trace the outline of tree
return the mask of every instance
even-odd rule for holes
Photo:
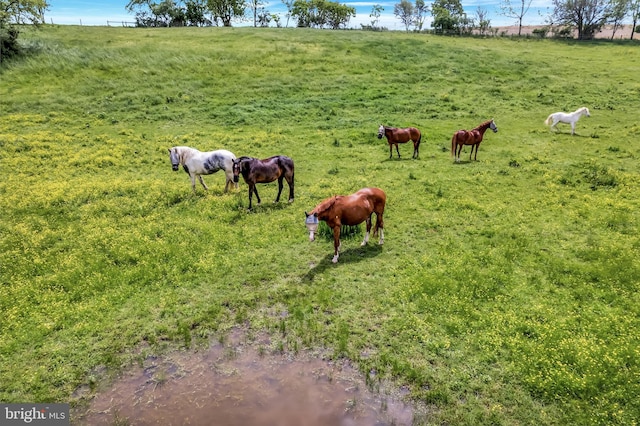
[[[26,24],[38,25],[44,22],[44,11],[48,9],[49,5],[45,0],[0,0],[0,63],[4,59],[18,53],[19,49],[18,39],[21,25]]]
[[[461,31],[461,25],[468,20],[467,19],[462,6],[460,0],[436,0],[432,3],[431,12],[434,19],[431,25],[435,30],[436,32],[441,34],[454,33],[459,34]]]
[[[298,27],[313,27],[322,28],[326,26],[336,29],[347,25],[351,17],[356,15],[355,8],[326,0],[294,0],[291,16],[296,19]]]
[[[418,31],[422,31],[427,12],[429,11],[429,7],[425,4],[424,0],[416,0],[414,10],[414,25]]]
[[[249,6],[249,7],[253,12],[253,17],[254,27],[257,27],[258,21],[258,12],[262,12],[263,17],[261,18],[264,19],[264,9],[262,0],[248,0],[247,2]],[[263,23],[261,22],[261,26],[264,26]],[[268,19],[270,20],[270,16]],[[268,22],[267,24],[266,26],[268,26]]]
[[[215,21],[220,20],[225,27],[231,27],[231,23],[233,19],[243,17],[245,13],[245,2],[242,0],[207,0],[207,5],[209,10],[212,14]]]
[[[413,24],[414,14],[414,7],[412,3],[408,0],[401,0],[400,3],[394,4],[394,15],[400,19],[405,26],[407,32],[409,31],[409,27]]]
[[[487,20],[488,15],[488,11],[485,9],[479,6],[476,11],[476,16],[478,20],[478,29],[480,35],[484,35],[488,32],[491,27],[489,18]]]
[[[516,19],[518,23],[518,36],[521,36],[522,22],[524,17],[528,11],[531,5],[532,0],[514,0],[514,2],[519,1],[519,4],[514,6],[511,0],[502,0],[500,7],[503,15],[507,17]]]
[[[572,26],[578,29],[578,40],[592,39],[597,32],[609,21],[612,14],[612,4],[610,0],[553,0],[554,11],[554,15],[559,23]]]
[[[370,13],[369,17],[372,18],[371,24],[371,28],[375,30],[380,19],[381,14],[384,10],[384,9],[381,5],[377,4],[375,4],[372,8],[371,15]]]
[[[327,11],[327,23],[331,29],[338,29],[342,27],[346,27],[351,17],[355,17],[356,13],[355,8],[335,2],[327,1],[323,1],[324,6]]]
[[[163,0],[158,3],[148,0],[130,0],[125,7],[127,11],[131,13],[135,12],[136,20],[136,25],[146,27],[182,26],[186,24],[186,8],[172,0]]]
[[[211,21],[206,18],[207,9],[206,0],[187,0],[185,3],[186,8],[185,15],[187,21],[187,25],[192,26],[204,26],[211,25]]]
[[[636,27],[637,23],[640,18],[640,0],[631,0],[630,5],[630,12],[632,19],[632,26],[630,39],[633,39],[634,32],[636,32]]]
[[[282,0],[282,3],[286,6],[287,10],[287,14],[286,15],[287,21],[285,25],[285,27],[288,27],[289,20],[292,15],[294,0]]]
[[[612,4],[612,10],[610,20],[613,25],[612,33],[611,38],[613,40],[615,36],[616,31],[621,25],[627,15],[630,11],[630,0],[611,0]]]

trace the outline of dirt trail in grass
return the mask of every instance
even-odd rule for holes
[[[346,362],[330,362],[310,354],[301,355],[261,354],[257,345],[245,346],[216,344],[206,351],[173,353],[165,357],[146,360],[143,367],[130,371],[93,399],[88,410],[77,417],[73,423],[81,425],[174,425],[269,426],[396,425],[412,425],[414,409],[402,401],[403,390],[373,392],[368,389],[361,374]]]

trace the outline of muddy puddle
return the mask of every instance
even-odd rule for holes
[[[84,425],[146,425],[287,426],[358,426],[411,425],[413,421],[413,408],[402,401],[403,392],[398,390],[373,392],[368,389],[361,374],[346,361],[326,361],[317,354],[290,355],[265,353],[263,346],[247,345],[216,344],[205,350],[173,353],[162,358],[147,359],[142,366],[126,373],[109,388],[98,394],[84,413],[77,415],[73,424]]]

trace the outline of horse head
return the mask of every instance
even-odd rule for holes
[[[176,172],[179,168],[180,162],[180,153],[178,147],[173,147],[168,149],[172,166],[172,170]]]
[[[582,110],[583,115],[587,115],[585,116],[590,117],[590,113],[588,108],[587,107],[583,107]]]
[[[495,133],[499,132],[498,131],[498,129],[493,119],[492,119],[489,126],[491,130]]]
[[[309,239],[310,241],[314,241],[315,237],[315,233],[318,227],[318,218],[317,213],[307,213],[305,210],[305,217],[306,215],[305,224],[310,234],[309,235]]]
[[[246,169],[246,160],[250,160],[250,158],[245,156],[243,156],[233,160],[232,171],[233,169],[233,179],[235,183],[239,182],[239,176],[242,172],[242,175]]]
[[[384,125],[381,124],[379,127],[378,132],[378,136],[377,134],[378,139],[382,139],[382,138],[385,134],[385,130]]]

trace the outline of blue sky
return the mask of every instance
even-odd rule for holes
[[[92,0],[49,0],[50,5],[49,11],[45,13],[45,19],[47,23],[67,25],[107,25],[107,21],[112,25],[120,25],[122,21],[135,22],[135,15],[127,14],[125,7],[129,0],[114,0],[110,1]],[[356,17],[349,22],[351,27],[360,28],[360,24],[370,24],[371,20],[370,15],[373,5],[379,4],[384,8],[379,24],[391,30],[404,30],[403,24],[393,15],[394,5],[401,0],[336,0],[339,2],[356,8]],[[487,10],[493,27],[515,24],[515,20],[500,15],[500,0],[461,0],[464,9],[470,17],[474,17],[479,6]],[[546,17],[551,11],[549,0],[532,0],[531,8],[525,16],[523,25],[538,25],[544,23]],[[282,14],[283,25],[286,20],[284,16],[286,9],[281,0],[263,0],[265,8],[272,13]],[[431,18],[428,14],[426,28],[430,27]],[[236,22],[234,26],[248,25],[248,22],[244,23]],[[512,0],[512,4],[517,4],[519,0]],[[428,5],[432,0],[425,0]],[[290,22],[290,27],[294,24]]]

